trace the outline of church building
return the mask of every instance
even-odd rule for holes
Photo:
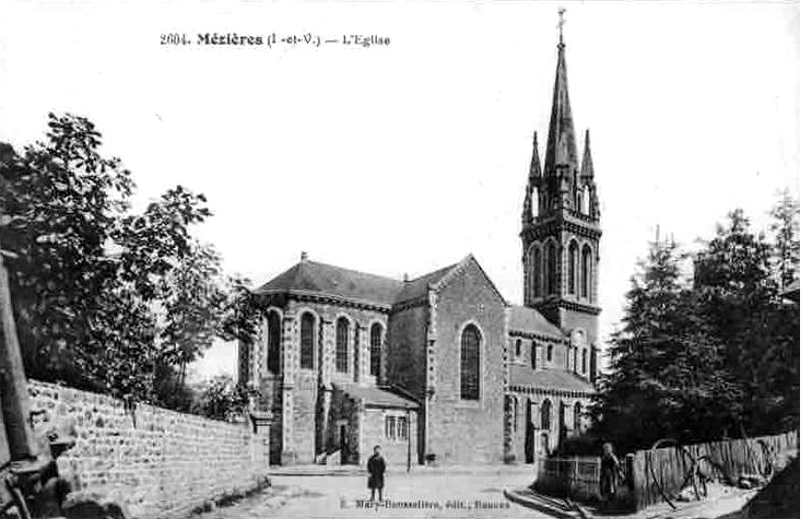
[[[260,411],[272,412],[271,464],[365,464],[375,445],[380,445],[390,465],[533,462],[553,451],[564,438],[579,433],[588,424],[584,413],[594,392],[598,363],[598,277],[600,229],[599,205],[590,149],[589,132],[585,133],[583,159],[579,160],[568,91],[564,43],[560,33],[552,108],[543,163],[535,134],[520,229],[524,278],[523,306],[508,303],[473,256],[418,278],[398,280],[312,261],[303,253],[299,262],[255,291],[268,310],[257,341],[250,347],[239,345],[239,379],[260,392],[253,405]]]

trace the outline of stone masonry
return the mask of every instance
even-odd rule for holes
[[[47,411],[38,417],[35,427],[38,432],[54,429],[61,435],[68,434],[75,437],[76,445],[58,459],[59,471],[70,483],[73,491],[106,497],[124,505],[133,517],[146,519],[184,516],[210,500],[255,489],[264,479],[268,468],[269,427],[255,434],[249,423],[236,424],[216,421],[141,404],[132,408],[111,397],[31,380],[29,386],[32,410]]]

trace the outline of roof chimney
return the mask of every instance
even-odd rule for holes
[[[307,261],[308,259],[308,255],[307,251],[301,251],[300,260],[303,261]]]

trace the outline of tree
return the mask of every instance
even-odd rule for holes
[[[777,279],[781,287],[786,288],[799,277],[799,200],[793,198],[787,188],[781,193],[780,198],[770,212],[772,219],[770,230],[773,235],[774,261],[774,267]]]
[[[695,262],[694,289],[699,295],[701,316],[708,322],[714,333],[725,346],[725,358],[728,372],[737,380],[743,391],[743,413],[740,419],[741,433],[751,434],[775,432],[797,422],[798,364],[798,310],[781,302],[779,295],[779,281],[783,274],[774,270],[771,258],[781,254],[781,248],[775,250],[762,234],[753,234],[749,221],[741,210],[734,210],[729,216],[727,224],[718,226],[717,234],[698,255]],[[784,244],[790,249],[798,245],[793,245],[791,236]]]
[[[591,435],[613,441],[625,450],[646,447],[658,439],[668,437],[687,442],[719,437],[731,423],[730,410],[735,407],[737,389],[723,369],[722,346],[704,322],[697,316],[695,295],[682,283],[680,263],[683,257],[674,242],[651,243],[648,257],[632,280],[632,287],[626,296],[628,302],[623,329],[613,336],[610,349],[611,371],[599,380],[599,391],[592,409],[596,419]]]
[[[0,204],[6,216],[0,224],[3,247],[15,254],[8,262],[14,306],[28,375],[45,381],[63,381],[70,385],[153,402],[176,404],[174,396],[181,393],[186,364],[195,359],[220,334],[228,297],[218,254],[209,246],[196,241],[189,230],[211,215],[203,195],[196,195],[180,186],[169,190],[139,214],[131,214],[129,201],[134,189],[131,173],[121,167],[119,159],[101,156],[101,136],[92,123],[83,117],[50,115],[47,139],[28,147],[18,156],[8,145],[0,146]]]
[[[244,416],[248,408],[250,397],[249,393],[244,386],[235,384],[229,375],[218,375],[205,383],[202,388],[199,401],[195,410],[199,414],[213,419],[231,421],[238,417]]]
[[[102,315],[108,301],[121,305],[137,316],[141,309],[122,294],[114,294],[113,279],[116,268],[114,259],[105,255],[104,248],[127,204],[133,185],[129,172],[121,167],[118,159],[106,159],[99,155],[100,135],[87,119],[72,116],[58,117],[51,114],[46,142],[27,147],[21,157],[7,147],[1,175],[0,203],[7,218],[0,229],[4,246],[15,254],[8,262],[14,304],[27,372],[46,380],[59,379],[74,381],[82,378],[80,353],[75,345],[93,346],[93,330],[109,315]]]

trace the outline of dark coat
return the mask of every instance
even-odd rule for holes
[[[613,454],[601,456],[600,479],[600,492],[602,496],[614,496],[617,490],[619,479],[622,479],[622,471],[618,458]]]
[[[379,454],[374,454],[369,459],[367,465],[367,469],[370,475],[368,479],[368,488],[375,489],[380,489],[384,487],[384,474],[386,470],[386,464],[384,458]]]

